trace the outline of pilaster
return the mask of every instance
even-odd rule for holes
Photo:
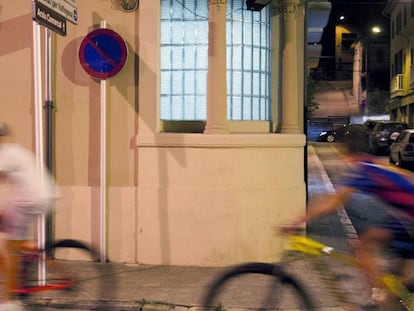
[[[209,35],[208,58],[207,94],[207,118],[204,133],[209,134],[219,134],[228,133],[227,116],[227,89],[226,66],[226,18],[227,0],[209,0]]]
[[[301,18],[303,7],[300,3],[300,0],[284,0],[281,4],[281,12],[283,15],[283,30],[282,63],[282,126],[281,131],[284,133],[300,133],[300,126],[299,126],[301,111],[303,105],[303,101],[299,102],[298,92],[303,92],[303,86],[301,90],[300,85],[303,85],[303,75],[299,76],[298,52],[301,45],[303,47],[304,35],[304,31],[299,31],[299,27],[304,27],[303,22],[303,17]]]

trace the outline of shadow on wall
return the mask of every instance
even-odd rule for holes
[[[23,49],[30,48],[32,44],[32,31],[30,30],[32,27],[32,19],[31,14],[28,14],[8,20],[4,21],[0,23],[0,42],[3,42],[0,46],[0,56],[16,52]],[[16,29],[21,29],[24,31],[19,31],[19,35],[16,37]],[[0,7],[0,14],[1,12],[1,5]]]
[[[100,169],[99,165],[100,161],[99,147],[100,127],[101,95],[100,80],[89,76],[82,67],[79,60],[79,48],[84,37],[79,37],[74,39],[66,44],[62,53],[60,62],[64,74],[73,84],[85,87],[89,89],[89,97],[87,103],[72,103],[72,105],[89,105],[89,128],[88,132],[89,138],[88,180],[88,184],[92,186],[98,186],[100,178]],[[110,88],[116,88],[119,94],[125,98],[125,103],[131,105],[136,112],[137,106],[133,99],[130,100],[128,90],[136,87],[134,70],[137,56],[133,53],[130,53],[127,62],[122,70],[114,77],[110,78]],[[91,31],[100,27],[98,21],[103,20],[98,14],[93,13],[94,26],[89,27]],[[130,146],[135,137],[128,137],[126,144]],[[111,110],[110,96],[108,96],[109,101],[107,110]],[[129,128],[124,128],[121,133],[127,133]],[[134,51],[128,43],[127,43],[129,51]],[[119,123],[126,126],[128,123]],[[116,131],[122,131],[118,127]],[[107,145],[111,145],[110,140]],[[69,126],[75,123],[71,122]],[[110,121],[107,126],[110,127]]]

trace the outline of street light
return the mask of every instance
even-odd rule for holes
[[[371,27],[373,28],[371,29],[374,34],[381,33],[382,31],[380,27],[378,26],[373,26],[375,27]]]
[[[365,98],[365,113],[384,113],[385,109],[383,97],[387,91],[389,83],[389,63],[385,60],[389,59],[386,52],[389,43],[383,28],[379,25],[374,25],[369,29],[370,33],[361,38],[362,48],[363,67],[364,71],[361,75],[364,81],[363,86],[363,92],[366,96],[361,96],[361,104]]]

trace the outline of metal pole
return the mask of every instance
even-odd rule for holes
[[[103,78],[100,83],[101,98],[100,133],[100,261],[105,263],[106,259],[106,203],[107,199],[106,168],[106,120],[107,98],[107,81]],[[106,21],[102,20],[100,24],[101,29],[107,27]]]
[[[42,80],[41,67],[40,26],[37,22],[33,21],[33,57],[34,71],[33,75],[34,79],[34,101],[35,123],[35,131],[36,157],[38,169],[42,173],[44,170],[44,158],[43,125],[43,118],[41,106],[42,106]],[[44,238],[45,220],[43,215],[38,217],[37,230],[38,239],[37,239],[38,247],[42,249],[44,246]],[[45,268],[44,261],[39,260],[38,269],[39,282],[44,284],[45,276]]]
[[[52,158],[52,132],[53,128],[52,117],[53,102],[52,91],[52,38],[51,31],[47,28],[45,28],[45,104],[44,108],[46,109],[46,145],[46,164],[48,169],[52,172],[52,167],[53,163]]]
[[[46,165],[48,169],[52,174],[53,171],[53,143],[52,139],[53,135],[53,106],[52,83],[52,32],[47,28],[45,28],[45,103],[44,108],[46,111],[46,131],[45,135],[46,141]],[[52,216],[50,212],[45,215],[45,240],[46,244],[50,244],[53,238],[52,223]]]

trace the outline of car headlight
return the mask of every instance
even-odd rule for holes
[[[321,133],[320,131],[320,136],[326,135],[327,133],[327,131],[322,131]]]

